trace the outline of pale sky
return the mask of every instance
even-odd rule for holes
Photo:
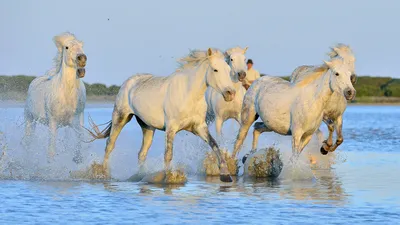
[[[143,72],[152,73],[156,75],[170,75],[177,66],[176,60],[188,53],[189,49],[205,49],[209,47],[216,47],[222,50],[236,46],[250,46],[246,56],[253,59],[255,68],[262,73],[274,75],[288,75],[298,66],[306,64],[320,64],[331,46],[337,43],[350,44],[357,56],[356,71],[359,75],[370,75],[400,77],[398,68],[400,57],[400,0],[290,0],[261,0],[257,1],[245,0],[167,0],[97,1],[67,0],[62,1],[48,0],[0,0],[0,75],[41,75],[51,68],[56,49],[51,37],[68,30],[85,42],[84,49],[88,59],[85,81],[91,83],[120,84],[132,74]]]

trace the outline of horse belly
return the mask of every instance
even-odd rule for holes
[[[165,130],[165,122],[163,104],[164,98],[149,97],[156,93],[154,93],[146,96],[145,92],[133,96],[130,101],[130,106],[134,114],[140,118],[145,124],[151,127],[161,130]]]
[[[264,123],[267,127],[273,131],[282,135],[288,135],[291,133],[290,128],[290,124],[291,118],[290,114],[291,98],[282,98],[282,94],[278,93],[274,94],[267,94],[261,97],[258,102],[259,103],[258,107],[257,112]]]

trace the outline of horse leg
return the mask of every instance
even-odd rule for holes
[[[336,131],[337,139],[335,144],[329,150],[329,152],[332,152],[336,150],[338,146],[342,144],[343,142],[343,138],[342,129],[343,119],[341,114],[334,122]]]
[[[31,117],[26,117],[25,126],[25,134],[22,140],[22,143],[25,148],[29,148],[30,145],[32,140],[32,136],[31,138],[32,133],[34,133],[36,126],[36,121],[35,123]]]
[[[231,156],[237,157],[237,155],[240,150],[247,135],[249,129],[253,122],[257,120],[258,116],[255,112],[254,110],[248,110],[248,112],[245,112],[249,115],[247,116],[242,116],[242,120],[241,127],[240,127],[234,147],[233,155]],[[244,113],[241,114],[244,115]]]
[[[322,146],[320,150],[323,155],[326,155],[331,147],[332,147],[333,141],[334,123],[330,120],[323,119],[324,123],[326,123],[326,124],[328,128],[329,134],[328,139],[324,141]]]
[[[232,179],[229,172],[226,161],[225,160],[222,156],[222,155],[221,151],[213,137],[210,134],[206,124],[203,124],[196,126],[193,132],[193,133],[201,138],[207,143],[208,143],[214,152],[217,156],[217,158],[220,170],[220,180],[224,182],[232,182]]]
[[[217,139],[218,143],[220,143],[222,136],[222,126],[224,121],[223,120],[223,119],[218,116],[217,115],[215,121],[216,131]]]
[[[253,135],[252,150],[250,151],[255,152],[257,150],[258,140],[261,133],[266,132],[270,132],[271,130],[262,122],[256,122],[254,125]]]
[[[138,122],[141,127],[143,135],[141,148],[138,154],[138,160],[139,168],[140,172],[143,172],[143,168],[148,152],[149,148],[151,147],[155,131],[155,129],[146,125],[139,117],[136,117],[136,118]]]
[[[272,131],[268,128],[266,126],[263,122],[256,122],[254,126],[253,135],[252,147],[251,151],[243,156],[242,161],[243,165],[245,163],[250,154],[254,154],[257,150],[258,140],[261,133],[265,132],[269,132]]]
[[[75,120],[74,125],[73,127],[77,134],[77,138],[76,145],[74,149],[74,154],[73,161],[77,164],[79,164],[83,162],[83,156],[81,152],[82,148],[82,144],[81,143],[83,135],[82,129],[84,121],[83,113],[81,113],[78,118],[78,119]]]
[[[292,151],[293,155],[292,157],[298,158],[300,154],[308,143],[309,143],[312,137],[312,135],[306,134],[303,132],[297,131],[299,132],[294,132],[292,136]]]
[[[48,160],[49,162],[54,159],[55,153],[56,144],[57,132],[57,124],[54,120],[50,120],[49,123],[49,133],[50,131],[49,138],[48,156]]]
[[[164,165],[165,171],[167,171],[171,169],[171,163],[173,155],[173,143],[177,130],[171,127],[168,127],[166,130],[165,150],[164,159]]]
[[[115,142],[124,126],[130,121],[133,115],[134,114],[123,113],[116,110],[113,111],[113,112],[111,128],[110,135],[107,141],[104,158],[103,161],[103,168],[105,172],[106,177],[110,177],[109,170],[109,165],[108,160],[109,162],[109,157],[115,146]]]

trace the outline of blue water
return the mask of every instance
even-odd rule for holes
[[[287,170],[277,181],[240,179],[230,184],[221,183],[217,178],[206,178],[200,173],[201,158],[208,149],[198,138],[190,134],[183,132],[178,135],[174,143],[174,163],[187,165],[188,183],[180,186],[162,186],[123,181],[136,171],[137,155],[141,142],[141,130],[134,120],[123,129],[111,159],[111,166],[113,181],[106,182],[74,180],[68,176],[69,171],[85,168],[94,160],[101,161],[106,141],[100,140],[84,146],[85,163],[78,166],[72,163],[70,150],[74,140],[66,130],[61,129],[57,145],[58,156],[55,162],[48,164],[44,158],[47,138],[46,129],[38,126],[36,141],[28,151],[21,146],[20,141],[23,135],[23,111],[21,107],[8,106],[0,108],[0,148],[5,154],[0,161],[0,207],[0,224],[19,224],[23,223],[38,224],[186,224],[350,224],[400,224],[400,132],[400,106],[349,106],[344,117],[344,142],[337,151],[336,156],[337,162],[329,169],[311,169],[312,177],[292,176]],[[164,144],[163,132],[157,132],[148,157],[149,167],[161,167]],[[260,138],[260,146],[277,145],[285,155],[290,155],[290,137],[284,137],[274,134],[263,134]],[[111,105],[89,105],[86,110],[86,118],[90,114],[96,122],[107,122],[110,118],[112,110]],[[230,150],[238,127],[233,121],[223,125],[226,142],[222,144]],[[250,134],[245,143],[245,149],[250,147],[251,139]],[[308,151],[318,150],[318,146],[310,144]]]

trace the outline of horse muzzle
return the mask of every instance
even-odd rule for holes
[[[354,100],[354,99],[356,95],[356,90],[351,88],[346,88],[344,91],[344,95],[347,101],[348,100]]]
[[[238,79],[241,83],[246,77],[246,72],[242,71],[243,72],[238,72]]]
[[[77,77],[79,78],[83,78],[85,75],[85,68],[78,68],[76,72]]]
[[[85,67],[86,65],[87,60],[87,56],[84,54],[79,54],[78,56],[77,54],[76,62],[78,67]]]
[[[231,89],[225,89],[227,90],[223,91],[222,95],[223,95],[225,101],[229,102],[233,100],[235,96],[236,92],[235,90]]]

